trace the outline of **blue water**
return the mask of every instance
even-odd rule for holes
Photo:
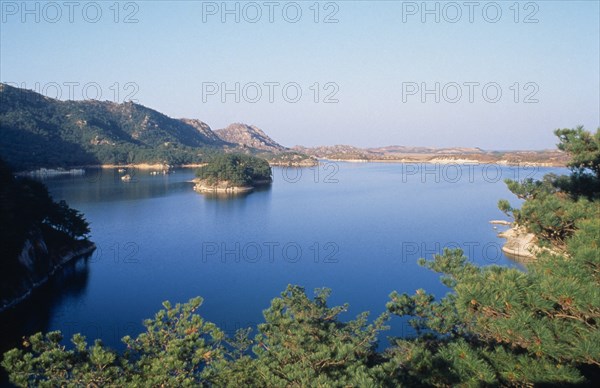
[[[89,338],[100,338],[111,347],[120,348],[120,337],[142,331],[142,319],[153,316],[163,301],[184,302],[195,296],[203,296],[204,302],[198,313],[231,334],[237,329],[262,322],[262,310],[290,284],[302,284],[311,294],[314,287],[332,288],[331,305],[349,302],[350,310],[341,318],[350,319],[366,309],[374,316],[384,311],[388,296],[394,290],[411,293],[421,287],[442,297],[448,290],[439,282],[439,275],[416,265],[418,257],[430,257],[448,245],[462,247],[477,265],[521,266],[500,253],[502,242],[489,220],[507,218],[496,208],[497,201],[503,197],[519,204],[506,188],[503,178],[539,178],[548,171],[562,173],[564,169],[471,166],[329,163],[316,168],[307,169],[275,168],[273,186],[238,198],[206,197],[192,191],[193,170],[176,170],[173,174],[153,176],[143,171],[128,171],[135,179],[122,183],[116,170],[93,170],[80,177],[63,176],[44,180],[55,199],[64,199],[73,207],[83,212],[91,225],[91,238],[99,248],[89,259],[71,270],[74,275],[55,287],[44,290],[46,297],[35,299],[17,312],[17,325],[4,331],[6,337],[16,339],[37,330],[62,330],[66,337],[80,331]],[[406,326],[396,321],[387,335],[406,335]]]

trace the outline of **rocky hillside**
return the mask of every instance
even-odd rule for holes
[[[49,98],[29,90],[15,88],[5,84],[0,84],[0,156],[15,168],[20,170],[44,167],[64,167],[109,164],[127,164],[156,163],[179,165],[206,162],[212,155],[224,152],[239,152],[257,154],[267,158],[311,160],[305,155],[285,155],[289,150],[277,143],[256,127],[239,124],[234,124],[216,133],[204,122],[194,119],[174,119],[148,107],[130,102],[119,104],[106,101],[62,101]]]
[[[234,123],[225,128],[214,131],[220,139],[226,142],[235,144],[240,146],[252,148],[263,151],[273,152],[277,153],[287,150],[287,148],[274,141],[260,129],[255,126],[252,126],[240,123]]]

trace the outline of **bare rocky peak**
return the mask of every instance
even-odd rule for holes
[[[277,143],[256,126],[252,126],[240,123],[234,123],[225,128],[214,131],[218,137],[224,141],[264,151],[277,152],[286,151],[287,148]]]

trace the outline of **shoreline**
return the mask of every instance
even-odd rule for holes
[[[322,161],[330,162],[361,163],[383,163],[406,164],[417,164],[421,163],[426,164],[451,165],[481,165],[514,166],[549,167],[567,167],[565,164],[548,162],[513,162],[504,160],[498,161],[485,161],[470,159],[431,159],[427,160],[409,159],[348,159],[326,158],[317,158],[319,164]],[[176,168],[199,168],[207,165],[208,163],[185,164],[177,165],[140,163],[138,164],[116,164],[86,165],[63,168],[41,167],[34,170],[25,170],[14,173],[16,175],[82,175],[82,170],[89,169],[107,169],[130,168],[142,170],[168,170]],[[306,164],[273,163],[269,162],[270,167],[287,167],[306,168],[315,166]]]
[[[96,249],[96,245],[92,242],[88,242],[88,245],[73,250],[61,256],[60,263],[55,266],[50,272],[38,281],[34,283],[28,288],[26,292],[14,298],[4,305],[0,306],[0,314],[16,306],[27,299],[37,290],[44,285],[55,275],[57,271],[61,269],[66,265],[86,255],[91,253]]]
[[[566,167],[566,165],[561,163],[543,162],[514,162],[505,160],[495,161],[484,161],[472,159],[450,159],[440,158],[417,160],[419,159],[348,159],[326,158],[318,158],[318,160],[338,162],[355,163],[386,163],[409,164],[425,164],[454,165],[486,165],[509,166],[520,166],[543,167]]]

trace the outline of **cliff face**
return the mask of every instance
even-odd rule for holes
[[[16,264],[12,269],[14,275],[9,282],[4,282],[0,287],[0,312],[10,308],[30,296],[35,289],[43,285],[58,271],[68,263],[91,254],[96,247],[92,242],[85,240],[77,240],[66,245],[48,241],[40,229],[34,227],[29,234],[18,257]]]

